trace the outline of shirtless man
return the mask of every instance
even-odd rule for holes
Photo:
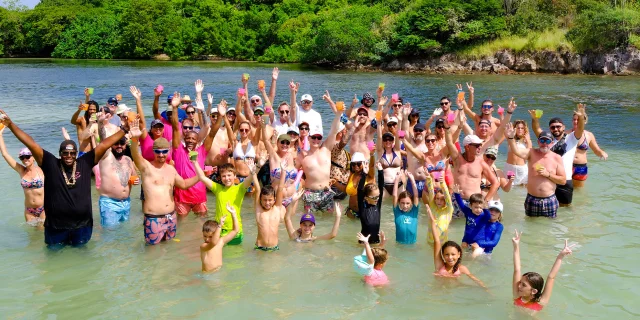
[[[336,136],[340,119],[340,114],[335,107],[335,104],[325,95],[326,98],[335,114],[331,129],[329,133],[326,141],[322,144],[322,133],[312,129],[309,140],[310,144],[310,149],[306,152],[298,154],[298,161],[301,165],[305,175],[305,192],[303,196],[305,211],[332,211],[334,207],[334,193],[330,187],[331,152],[336,142]]]
[[[370,151],[367,145],[368,142],[373,142],[373,138],[377,128],[372,127],[372,122],[375,117],[375,110],[371,110],[369,107],[363,106],[356,110],[355,118],[354,120],[355,128],[349,144],[349,152],[352,154],[359,152],[363,154],[366,160],[370,158]],[[386,97],[380,99],[378,110],[381,110],[382,106],[386,103],[387,99]],[[369,162],[365,162],[363,168],[365,172],[368,171]],[[368,104],[371,101],[376,101],[372,98],[367,98],[366,101],[363,97],[363,101]],[[377,126],[382,126],[383,124],[377,121],[376,120]]]
[[[533,217],[537,217],[541,216],[546,217],[555,218],[559,204],[555,194],[557,185],[562,185],[566,183],[566,179],[565,170],[562,159],[557,153],[550,152],[553,139],[553,135],[547,131],[542,131],[538,136],[538,142],[539,148],[533,148],[527,149],[517,148],[514,138],[515,132],[513,125],[509,123],[504,133],[508,140],[509,147],[511,152],[528,162],[528,171],[527,196],[524,204],[525,210],[525,215]]]
[[[171,146],[169,142],[164,138],[159,138],[154,141],[153,148],[155,159],[150,162],[144,159],[139,150],[138,138],[142,134],[136,121],[131,131],[132,141],[131,149],[133,160],[141,174],[142,181],[142,185],[146,199],[153,199],[153,201],[145,201],[143,206],[144,220],[144,233],[146,244],[154,245],[166,240],[170,240],[175,236],[177,228],[177,218],[175,210],[174,194],[174,186],[184,190],[190,188],[198,182],[198,177],[197,175],[185,180],[179,175],[174,167],[166,163],[167,155]]]
[[[82,103],[78,106],[78,110],[73,114],[70,123],[76,126],[77,133],[79,146],[79,156],[81,156],[85,153],[93,149],[92,136],[83,135],[83,132],[89,128],[91,124],[91,117],[98,112],[99,106],[96,101],[90,100],[90,96],[89,89],[85,87],[85,100],[84,104],[87,104],[88,106],[86,110]],[[82,117],[79,116],[81,111],[86,111]]]
[[[271,252],[279,250],[278,243],[278,233],[279,223],[286,213],[286,208],[282,205],[283,193],[283,188],[277,188],[277,192],[270,184],[261,188],[259,182],[256,185],[256,192],[259,196],[255,197],[254,204],[254,208],[256,211],[256,223],[258,230],[257,238],[254,249]],[[287,167],[286,161],[281,161],[280,166],[281,172],[285,172]],[[281,174],[279,185],[284,185],[286,174]],[[254,171],[254,179],[257,179],[256,173]]]
[[[454,162],[453,166],[458,169],[454,173],[454,181],[461,186],[461,196],[466,202],[472,194],[481,193],[481,181],[483,173],[487,180],[487,184],[491,183],[491,188],[485,197],[485,201],[492,200],[493,196],[499,189],[499,183],[496,177],[492,172],[489,166],[484,162],[480,153],[480,148],[482,144],[482,140],[474,135],[466,135],[463,142],[464,153],[460,154],[456,148],[451,135],[451,129],[449,128],[446,133],[446,140],[449,151],[450,158]],[[458,212],[454,213],[454,217],[460,217],[461,213],[458,209]]]
[[[507,113],[504,118],[503,122],[505,125],[500,124],[495,130],[494,123],[487,119],[481,119],[476,123],[476,127],[475,132],[479,138],[483,140],[481,151],[482,155],[489,148],[493,146],[498,146],[504,139],[504,131],[506,123],[510,122],[511,117],[517,106],[512,96],[507,109]],[[467,105],[464,101],[460,101],[461,106],[466,109],[466,105]]]
[[[136,176],[136,172],[132,160],[124,154],[127,138],[123,137],[114,144],[105,154],[98,164],[100,168],[100,178],[102,183],[98,193],[100,193],[99,204],[101,223],[104,226],[113,226],[119,222],[128,221],[131,206],[130,195],[131,189],[130,176]],[[133,183],[138,184],[139,180],[136,179]]]
[[[463,106],[464,112],[471,118],[474,123],[478,136],[482,139],[478,131],[481,120],[487,121],[490,125],[489,135],[493,134],[501,124],[501,120],[492,116],[494,109],[492,100],[487,99],[482,102],[482,109],[480,114],[476,114],[473,110],[474,94],[474,89],[472,82],[466,84],[468,88],[470,97],[469,98],[469,104]],[[457,83],[458,90],[462,91],[462,85]],[[502,137],[502,134],[499,136]]]

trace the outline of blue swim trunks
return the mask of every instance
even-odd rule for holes
[[[99,203],[101,222],[102,226],[111,226],[116,224],[119,222],[127,221],[129,218],[131,203],[130,198],[122,199],[124,200],[114,199],[104,196],[100,196]]]
[[[416,186],[418,190],[418,195],[421,199],[422,197],[423,191],[426,185],[426,184],[425,180],[416,180]],[[411,183],[409,182],[408,181],[406,191],[413,197],[415,194]]]

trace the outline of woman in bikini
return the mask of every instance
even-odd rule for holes
[[[375,182],[375,172],[374,165],[370,165],[368,173],[364,171],[364,166],[365,158],[363,154],[359,152],[355,152],[352,156],[350,166],[352,172],[348,180],[345,190],[346,194],[349,195],[349,205],[346,211],[346,215],[350,218],[358,218],[359,207],[358,200],[358,189],[357,189],[361,179],[366,179],[366,183]],[[370,162],[368,163],[373,164],[375,161],[375,157],[373,153],[371,153]]]
[[[7,152],[5,143],[3,137],[4,127],[0,131],[0,150],[4,159],[21,177],[21,185],[23,189],[25,198],[25,210],[24,212],[25,220],[28,224],[37,225],[44,222],[45,218],[44,206],[44,174],[41,168],[34,165],[34,159],[29,149],[24,148],[19,151],[19,158],[23,164],[18,164],[12,156]]]
[[[258,126],[261,127],[262,135],[262,141],[269,155],[268,165],[269,163],[270,185],[277,190],[283,187],[282,194],[283,198],[282,205],[285,207],[292,203],[292,197],[296,190],[295,182],[298,174],[298,171],[295,166],[296,157],[289,152],[291,145],[291,137],[285,133],[278,136],[275,148],[266,137],[266,126],[262,120],[258,122]],[[283,161],[287,163],[287,167],[285,168],[285,172],[282,172],[280,165]],[[283,173],[285,176],[284,185],[280,185],[280,178]]]
[[[382,165],[384,176],[384,187],[389,196],[393,195],[394,181],[403,164],[402,158],[400,154],[400,144],[396,142],[394,135],[389,132],[382,134],[382,143],[378,143],[377,147],[377,151],[379,159],[379,163]],[[381,129],[378,129],[380,135]],[[401,181],[399,186],[403,185]]]
[[[261,135],[262,130],[257,130],[255,135],[251,136],[251,124],[247,121],[241,122],[239,126],[240,139],[239,141],[232,135],[233,131],[230,128],[230,124],[228,120],[224,119],[225,127],[227,127],[227,131],[229,139],[233,145],[233,152],[232,154],[234,167],[236,168],[238,181],[236,183],[242,183],[251,173],[247,164],[244,160],[256,160],[256,151],[254,147],[258,145]],[[254,188],[250,188],[248,192],[252,192]]]
[[[412,153],[416,158],[423,162],[426,170],[435,181],[439,180],[441,176],[444,176],[446,184],[450,187],[453,183],[453,176],[451,170],[447,164],[448,160],[448,149],[439,150],[436,146],[437,144],[437,136],[434,134],[426,134],[425,143],[427,150],[425,153],[410,146],[405,145],[408,151]]]
[[[595,154],[603,160],[608,159],[608,154],[603,150],[599,146],[594,135],[590,131],[584,130],[584,134],[577,147],[573,163],[573,171],[572,178],[574,187],[583,187],[588,177],[587,156],[587,151],[591,148]],[[576,128],[578,124],[578,116],[574,111],[573,122],[573,128]],[[587,124],[588,118],[585,113],[585,125]],[[573,129],[568,132],[573,132]]]
[[[509,148],[507,158],[504,168],[505,173],[510,171],[514,173],[514,177],[513,185],[526,185],[528,181],[528,169],[526,161],[518,157]],[[516,133],[515,138],[516,146],[520,149],[527,150],[531,148],[532,144],[526,122],[523,120],[517,120],[513,122]]]

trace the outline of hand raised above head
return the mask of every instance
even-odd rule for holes
[[[274,67],[272,71],[272,80],[277,80],[279,75],[279,71],[278,67]]]
[[[140,100],[141,98],[141,91],[135,86],[130,86],[130,91],[132,95],[136,100]]]
[[[201,79],[199,79],[195,81],[194,85],[196,93],[202,93],[204,89],[204,85]]]

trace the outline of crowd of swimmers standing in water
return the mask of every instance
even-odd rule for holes
[[[501,238],[503,208],[498,191],[508,192],[515,186],[527,187],[524,209],[526,216],[555,218],[559,207],[571,205],[574,187],[582,187],[587,179],[587,151],[590,147],[602,160],[609,156],[598,146],[594,134],[584,129],[587,122],[586,106],[578,103],[569,129],[559,117],[550,118],[547,129],[541,129],[542,110],[529,110],[531,126],[538,147],[534,147],[526,120],[511,118],[518,105],[512,97],[505,109],[486,99],[474,110],[474,85],[458,86],[455,98],[443,97],[434,111],[416,108],[397,94],[385,96],[385,84],[380,83],[375,96],[367,92],[349,102],[334,101],[327,90],[319,100],[306,92],[299,97],[300,83],[289,81],[290,99],[274,105],[279,69],[274,67],[268,93],[265,80],[257,80],[258,95],[249,96],[249,74],[243,74],[234,105],[224,100],[215,103],[212,94],[203,99],[204,85],[200,79],[195,82],[195,99],[177,92],[166,95],[162,84],[154,88],[153,119],[148,127],[140,89],[129,87],[136,106],[132,109],[123,104],[121,94],[109,98],[103,106],[91,99],[93,88],[84,88],[85,99],[70,119],[77,131],[77,144],[63,128],[64,139],[56,155],[43,149],[30,135],[20,129],[5,111],[0,110],[0,150],[8,165],[19,174],[25,198],[24,217],[29,224],[44,225],[44,242],[51,248],[83,245],[90,240],[93,228],[91,193],[94,175],[98,194],[101,225],[114,226],[129,219],[131,186],[141,184],[144,239],[149,246],[175,238],[179,218],[192,212],[205,218],[208,214],[207,189],[215,195],[215,219],[205,221],[202,227],[204,241],[200,247],[203,272],[214,272],[221,268],[223,246],[240,244],[244,237],[241,209],[246,194],[252,194],[257,230],[255,249],[270,252],[279,250],[279,223],[284,222],[289,240],[304,243],[336,238],[343,214],[362,223],[357,239],[364,247],[362,254],[354,257],[354,267],[367,283],[376,286],[389,283],[383,268],[387,262],[386,235],[380,228],[383,197],[392,198],[397,243],[410,244],[416,243],[420,201],[431,223],[426,240],[433,246],[434,276],[456,278],[464,274],[481,286],[485,285],[461,263],[464,251],[475,257],[490,255]],[[564,257],[572,252],[566,241],[545,281],[538,272],[520,273],[519,232],[512,237],[514,266],[513,285],[514,304],[534,313],[549,302],[555,278]],[[7,151],[2,134],[9,129],[25,147],[18,152],[19,163]],[[318,211],[336,217],[330,232],[321,236],[314,233]],[[460,244],[447,238],[450,222],[455,218],[465,219],[464,235]],[[326,104],[333,114],[330,129],[324,130],[321,114],[314,110],[316,104]],[[508,151],[504,170],[497,168],[498,146],[506,140]],[[303,203],[299,226],[292,224],[300,199]],[[348,204],[344,209],[338,202],[348,197]]]

